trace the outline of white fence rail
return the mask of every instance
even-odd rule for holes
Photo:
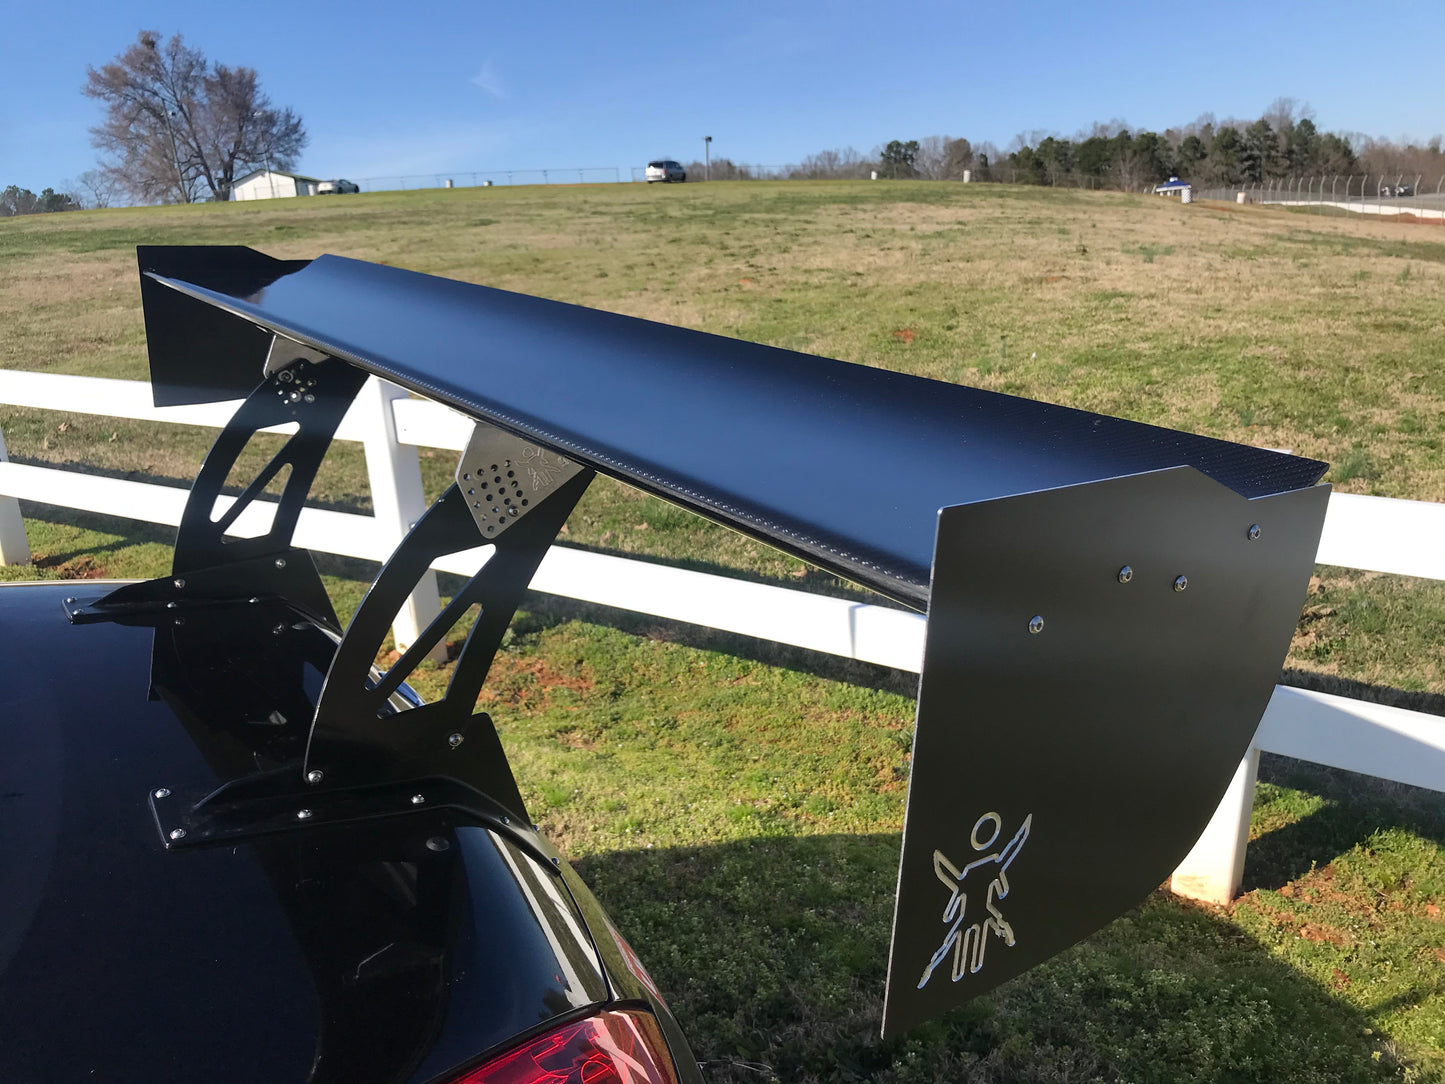
[[[917,673],[921,667],[925,619],[915,613],[555,545],[531,582],[534,590],[774,641]],[[1176,892],[1223,903],[1238,892],[1260,749],[1428,788],[1445,791],[1445,718],[1331,695],[1277,686],[1251,749],[1198,845],[1174,875]],[[363,443],[375,512],[371,516],[307,508],[299,520],[295,544],[314,550],[384,561],[424,508],[416,446],[461,450],[471,434],[472,422],[438,404],[407,398],[404,392],[372,378],[341,424],[337,438]],[[1317,560],[1322,563],[1445,581],[1445,504],[1337,494],[1331,497]],[[0,433],[0,563],[18,564],[30,561],[17,500],[27,500],[168,525],[178,524],[188,491],[177,488],[8,462]],[[236,402],[165,408],[153,407],[148,383],[0,370],[0,404],[220,428],[228,421]],[[435,581],[422,584],[394,626],[398,644],[410,644],[438,608]],[[248,537],[266,530],[272,510],[259,500],[236,521],[233,533]],[[487,557],[486,546],[438,560],[437,570],[471,575]]]

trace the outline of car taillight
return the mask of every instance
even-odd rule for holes
[[[652,1014],[636,1010],[609,1011],[562,1026],[492,1060],[456,1079],[452,1084],[677,1084],[677,1077],[658,1024]]]

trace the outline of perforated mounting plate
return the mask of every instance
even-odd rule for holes
[[[269,377],[292,366],[300,360],[314,365],[325,361],[329,357],[325,353],[278,334],[273,334],[264,367],[264,376]]]
[[[456,482],[483,537],[489,540],[497,538],[564,483],[584,469],[580,464],[498,428],[478,422],[471,439],[458,464]]]

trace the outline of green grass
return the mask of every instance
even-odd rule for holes
[[[1160,892],[1085,943],[951,1016],[886,1044],[876,1039],[911,735],[913,678],[648,618],[533,597],[510,631],[483,698],[501,730],[533,817],[566,849],[649,964],[716,1079],[745,1081],[1445,1080],[1445,817],[1440,796],[1267,758],[1257,798],[1245,896],[1230,909],[1196,908]],[[1445,368],[1438,359],[1445,246],[1416,226],[1006,186],[788,182],[784,184],[488,189],[372,194],[346,199],[107,211],[0,221],[0,366],[136,378],[145,373],[133,245],[235,242],[291,259],[330,251],[1331,459],[1331,480],[1349,491],[1445,500]],[[1445,585],[1321,568],[1291,650],[1288,681],[1445,713]],[[567,523],[566,542],[831,592],[858,589],[618,485],[598,482]],[[0,425],[14,459],[185,485],[210,441],[205,431],[0,407]],[[26,507],[36,568],[0,569],[0,578],[154,576],[167,570],[169,531],[55,508]],[[314,495],[330,508],[369,508],[360,453],[343,447],[322,470]],[[323,557],[328,586],[348,613],[374,568]],[[422,451],[425,482],[436,493],[454,466],[449,453]],[[426,667],[416,684],[435,693],[447,668]]]

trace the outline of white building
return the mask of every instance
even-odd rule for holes
[[[235,201],[316,195],[320,179],[277,170],[257,169],[234,181],[230,198]]]
[[[1154,189],[1155,194],[1166,196],[1179,196],[1184,203],[1192,202],[1192,186],[1187,182],[1181,181],[1179,177],[1175,175],[1170,177],[1168,182],[1156,185]]]

